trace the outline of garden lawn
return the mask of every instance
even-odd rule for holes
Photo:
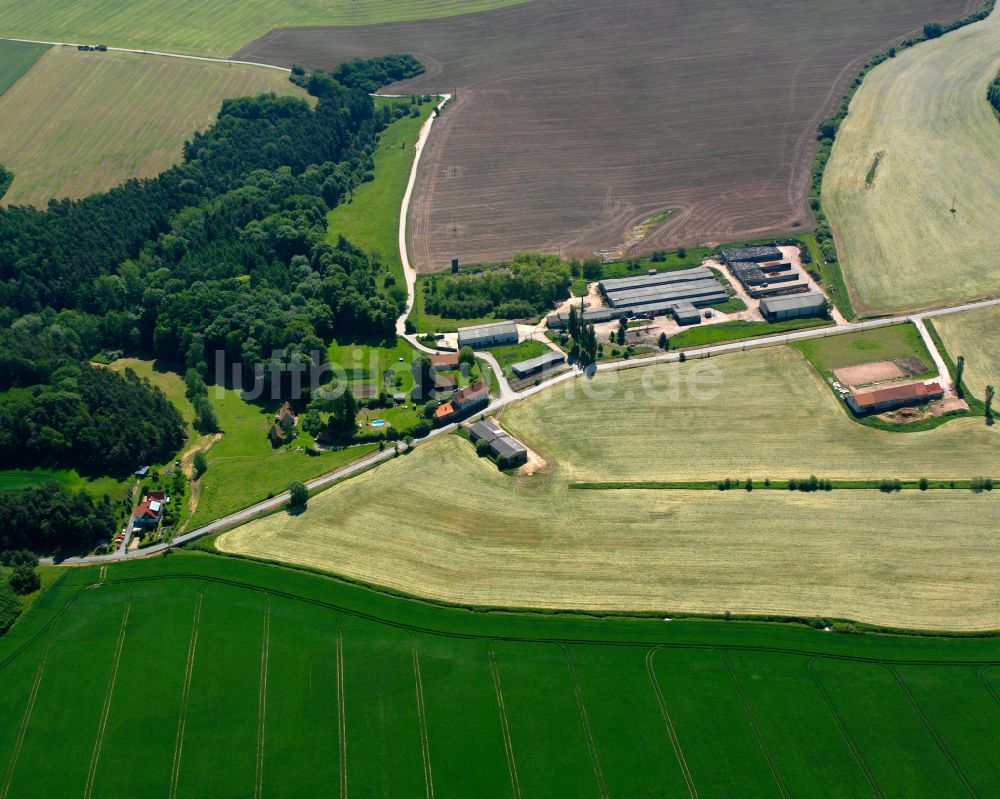
[[[549,351],[550,347],[541,341],[530,339],[514,344],[494,347],[489,350],[497,360],[501,368],[508,377],[514,376],[511,369],[512,364],[525,360],[537,357]]]
[[[290,482],[307,480],[337,468],[374,450],[375,444],[357,445],[337,451],[323,451],[316,455],[309,455],[304,450],[312,445],[312,438],[304,431],[288,446],[273,448],[268,438],[278,404],[266,407],[245,402],[236,391],[209,386],[209,396],[215,408],[223,435],[207,452],[208,469],[201,479],[200,494],[197,509],[188,526],[192,529],[246,507],[286,490]]]
[[[131,478],[121,480],[111,477],[84,478],[74,469],[49,469],[40,467],[32,469],[10,469],[0,471],[0,491],[15,491],[42,486],[53,480],[69,491],[86,491],[97,499],[107,493],[113,500],[122,499],[133,482]]]

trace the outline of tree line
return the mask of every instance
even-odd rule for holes
[[[117,512],[107,495],[97,501],[85,492],[71,492],[52,481],[47,485],[16,492],[0,492],[0,550],[28,550],[32,552],[72,554],[89,551],[99,540],[107,540],[115,528]]]

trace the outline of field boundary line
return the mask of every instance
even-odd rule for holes
[[[790,795],[787,786],[774,758],[771,753],[744,691],[733,668],[728,656],[723,650],[715,650],[721,658],[749,722],[762,754],[767,762],[781,794],[788,799]]]
[[[990,684],[985,675],[986,670],[992,667],[991,665],[985,665],[977,670],[977,674],[981,682],[997,704],[1000,705],[1000,693]]]
[[[424,769],[425,787],[427,799],[434,799],[434,791],[429,746],[429,739],[426,720],[422,680],[419,661],[419,656],[414,633],[410,631],[410,636],[417,709],[421,741],[422,755]]]
[[[175,799],[177,795],[188,705],[202,608],[204,592],[204,585],[198,591],[194,613],[183,684],[181,701],[171,774],[170,799]]]
[[[50,623],[48,639],[41,659],[39,663],[22,719],[17,738],[6,771],[3,784],[0,788],[0,799],[7,799],[10,787],[32,714],[50,649],[55,635],[55,627],[62,615],[69,607],[72,602],[66,605]],[[28,643],[38,639],[36,635]],[[13,654],[17,654],[25,648],[23,647]],[[80,593],[73,597],[74,602]]]
[[[491,641],[488,650],[488,655],[491,673],[498,705],[502,733],[512,785],[514,799],[521,799],[521,792],[516,764],[505,706],[500,676],[495,654],[495,647],[496,641]]]
[[[911,692],[910,688],[894,666],[883,665],[883,667],[891,673],[908,702],[947,760],[952,767],[962,783],[968,794],[972,797],[978,796],[957,760],[938,733]]]
[[[815,662],[823,658],[818,656],[810,658],[807,664],[807,670],[816,688],[833,719],[844,740],[862,771],[874,793],[880,799],[884,796],[868,764],[835,707],[825,687],[814,669]]]
[[[126,604],[116,645],[110,677],[95,741],[84,794],[84,799],[88,799],[92,796],[94,783],[103,746],[103,742],[119,668],[132,601],[130,596]]]
[[[692,799],[698,799],[698,792],[687,762],[662,691],[655,673],[653,662],[656,653],[661,647],[655,646],[649,649],[645,657],[647,672],[652,685],[669,738]]]
[[[263,794],[264,749],[266,714],[267,687],[271,602],[269,596],[265,594],[261,658],[260,670],[259,691],[258,733],[255,784],[254,796],[259,799]]]
[[[568,647],[564,644],[558,644],[563,652],[570,676],[588,747],[600,794],[605,799],[610,799],[607,787],[591,726],[577,672]]]
[[[603,646],[622,646],[664,649],[722,649],[735,651],[790,654],[835,660],[878,664],[891,663],[899,665],[946,665],[972,667],[1000,666],[1000,659],[970,660],[891,658],[825,652],[811,649],[753,644],[727,644],[672,641],[663,642],[621,639],[616,640],[560,637],[500,635],[482,635],[452,631],[402,622],[335,603],[290,592],[233,579],[211,576],[191,572],[115,579],[108,582],[122,585],[145,581],[178,579],[197,580],[233,586],[256,592],[265,591],[273,595],[336,611],[352,617],[376,622],[403,630],[410,630],[440,637],[460,640],[558,643]],[[351,587],[367,590],[387,598],[403,601],[414,601],[448,611],[448,606],[416,598],[380,592],[370,586],[351,584],[334,574],[311,572],[313,576],[323,577]],[[532,612],[539,618],[545,617],[542,612],[503,608],[504,613]],[[248,562],[273,566],[282,564],[245,557]],[[946,641],[948,636],[939,636]]]
[[[348,786],[347,779],[347,751],[346,728],[346,707],[344,675],[343,614],[338,618],[336,642],[336,667],[338,718],[340,795],[342,799],[346,799]]]

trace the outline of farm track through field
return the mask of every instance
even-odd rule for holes
[[[872,772],[870,767],[839,713],[833,704],[828,692],[813,667],[816,661],[822,659],[823,656],[816,656],[809,659],[807,669],[815,687],[838,729],[842,737],[862,771],[875,796],[879,799],[885,797]]]
[[[260,799],[263,793],[264,759],[265,728],[266,718],[268,661],[270,634],[271,601],[269,596],[265,593],[264,604],[261,658],[260,669],[259,702],[256,766],[254,795],[256,799]]]
[[[426,719],[423,686],[420,668],[419,655],[415,638],[412,631],[410,631],[410,639],[417,711],[420,733],[426,795],[426,799],[434,799],[434,791],[433,778],[430,755],[429,740]]]
[[[718,648],[717,652],[725,666],[728,675],[752,730],[761,753],[768,765],[774,778],[781,795],[787,799],[790,795],[787,785],[761,731],[760,726],[726,652]]]
[[[114,652],[109,680],[95,741],[84,794],[84,799],[90,799],[92,795],[94,782],[101,755],[106,728],[119,668],[132,601],[130,596],[126,603],[122,618],[121,625]]]
[[[347,779],[347,740],[346,717],[346,701],[344,679],[344,656],[343,623],[345,617],[342,615],[338,618],[336,630],[336,668],[337,690],[338,720],[338,738],[339,783],[341,799],[347,799],[348,784]]]
[[[981,682],[997,704],[1000,707],[1000,693],[992,685],[986,677],[985,673],[988,669],[994,667],[990,665],[986,665],[978,669],[977,673]]]
[[[657,676],[654,667],[653,662],[656,652],[661,648],[655,645],[646,652],[645,661],[648,675],[657,700],[662,719],[675,755],[692,799],[698,799],[699,794],[686,759],[670,713]]]
[[[198,590],[192,625],[183,684],[176,739],[171,774],[170,799],[176,799],[179,781],[185,729],[196,649],[205,586],[203,584]]]
[[[965,789],[972,798],[978,796],[957,760],[926,715],[913,695],[909,687],[896,668],[892,665],[882,664],[885,669],[891,674],[914,712],[933,739],[941,752],[951,766],[962,783]]]
[[[495,645],[496,641],[492,641],[489,646],[488,653],[491,675],[495,691],[507,761],[514,799],[521,799],[521,792],[516,764],[505,706],[501,681],[495,653]]]
[[[43,653],[39,662],[19,729],[17,738],[5,774],[3,783],[0,787],[0,799],[8,799],[9,790],[31,718],[49,653],[57,628],[59,620],[75,602],[79,593],[68,601],[63,607],[44,628],[27,641],[0,664],[0,672],[15,657],[26,649],[32,643],[47,632],[47,639]]]
[[[570,677],[588,748],[599,791],[603,799],[608,799],[609,795],[605,778],[598,753],[596,743],[594,739],[586,706],[576,669],[569,650],[565,644],[559,644],[563,652]]]

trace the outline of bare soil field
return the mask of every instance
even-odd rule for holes
[[[903,370],[891,360],[873,362],[834,370],[837,380],[846,386],[856,387],[897,380],[905,376]]]
[[[237,58],[314,68],[329,67],[351,58],[393,52],[412,52],[426,64],[427,74],[393,88],[400,91],[457,92],[457,99],[444,113],[423,155],[410,220],[411,258],[423,272],[445,267],[453,255],[465,261],[500,260],[519,250],[538,249],[579,256],[622,245],[631,229],[667,209],[673,211],[633,246],[636,253],[675,244],[733,240],[788,232],[812,224],[805,196],[817,122],[834,106],[861,63],[871,54],[919,29],[927,19],[952,20],[978,5],[977,0],[848,0],[835,4],[787,0],[688,2],[677,0],[626,0],[618,4],[589,0],[538,0],[520,6],[444,19],[346,28],[316,27],[278,29],[237,52]]]

